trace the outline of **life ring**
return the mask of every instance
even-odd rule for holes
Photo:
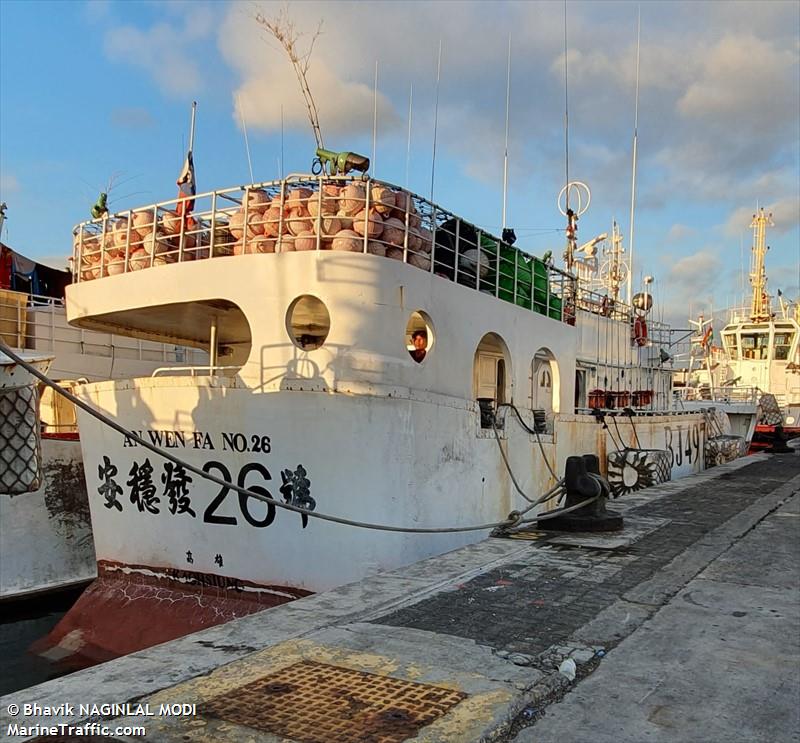
[[[647,326],[644,317],[640,316],[636,316],[634,320],[632,336],[635,344],[639,346],[645,346],[647,343]]]

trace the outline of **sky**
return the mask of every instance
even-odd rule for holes
[[[308,172],[316,145],[298,85],[286,55],[255,20],[258,13],[272,19],[285,9],[301,36],[297,44],[303,51],[319,28],[307,73],[327,148],[373,155],[374,81],[378,68],[378,122],[372,174],[430,198],[432,177],[434,202],[497,235],[502,221],[508,47],[511,40],[507,224],[517,229],[518,246],[534,254],[564,252],[564,222],[555,202],[566,178],[565,105],[568,112],[569,178],[589,184],[593,200],[578,224],[581,243],[607,231],[616,218],[628,243],[636,79],[637,11],[641,11],[634,280],[651,275],[658,316],[684,327],[690,314],[742,303],[752,234],[748,224],[758,204],[774,212],[767,261],[770,291],[800,297],[800,3],[792,1],[644,2],[566,1],[566,92],[564,2],[249,2],[39,1],[0,0],[0,200],[9,204],[2,240],[23,255],[64,266],[74,225],[85,219],[99,192],[108,188],[112,212],[172,198],[188,142],[191,101],[198,101],[194,154],[198,193],[251,182],[243,126],[245,121],[255,182],[271,180],[283,172]],[[442,49],[437,113],[437,64]],[[411,97],[411,147],[407,139]]]

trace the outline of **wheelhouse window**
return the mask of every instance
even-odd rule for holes
[[[742,333],[741,338],[741,344],[742,358],[752,360],[767,360],[769,352],[769,333]]]
[[[774,338],[774,356],[775,360],[789,360],[789,354],[794,338],[794,332],[776,331]]]
[[[738,359],[738,351],[737,336],[735,332],[731,332],[727,333],[723,333],[722,338],[725,349],[730,359],[734,360]]]

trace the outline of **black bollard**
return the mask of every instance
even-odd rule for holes
[[[611,493],[607,480],[600,475],[599,460],[596,455],[568,456],[565,468],[565,484],[567,491],[564,507],[573,506],[591,497],[597,497],[594,501],[571,512],[539,522],[539,528],[546,530],[578,532],[598,532],[619,531],[624,527],[622,514],[605,509],[606,502]]]
[[[765,450],[769,453],[792,453],[793,449],[787,445],[788,438],[784,432],[782,424],[779,424],[774,427],[771,446]]]

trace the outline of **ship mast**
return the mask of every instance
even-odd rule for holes
[[[769,297],[766,292],[767,282],[765,271],[765,256],[768,249],[766,242],[766,231],[767,225],[774,226],[771,213],[766,214],[764,209],[760,208],[758,214],[754,214],[751,224],[754,234],[751,259],[750,280],[752,288],[752,296],[750,318],[752,322],[761,322],[770,320],[771,312]]]

